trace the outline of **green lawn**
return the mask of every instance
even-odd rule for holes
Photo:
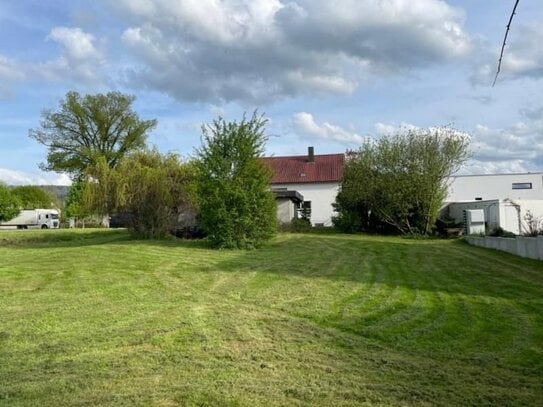
[[[235,405],[245,406],[322,405],[541,405],[543,398],[543,263],[477,248],[456,240],[410,240],[398,238],[340,235],[280,235],[265,248],[255,251],[214,251],[199,242],[159,241],[133,241],[122,231],[47,231],[0,231],[0,405],[56,406],[61,405]]]

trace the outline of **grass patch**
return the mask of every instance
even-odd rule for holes
[[[214,251],[199,242],[131,240],[125,231],[92,230],[0,231],[0,405],[266,405],[475,405],[538,405],[543,398],[543,263],[470,246],[455,240],[408,240],[399,238],[314,234],[282,234],[263,249],[255,251]]]

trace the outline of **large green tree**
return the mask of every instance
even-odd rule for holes
[[[4,184],[0,182],[0,222],[7,221],[11,219],[17,215],[20,211],[20,206],[21,204],[19,199],[11,193],[10,189]]]
[[[42,113],[42,119],[39,127],[29,131],[29,136],[48,148],[47,161],[39,165],[43,169],[49,171],[63,172],[71,175],[74,179],[82,175],[88,167],[96,164],[102,158],[112,169],[125,154],[144,147],[147,133],[156,126],[156,120],[140,120],[132,107],[135,97],[116,92],[82,96],[76,92],[68,92],[56,111],[47,110]]]
[[[335,221],[336,226],[345,231],[358,231],[362,230],[379,231],[392,229],[404,234],[428,234],[434,225],[439,210],[447,194],[447,180],[469,157],[469,137],[449,128],[424,130],[410,130],[404,133],[383,137],[375,141],[366,143],[357,151],[348,156],[341,188],[336,200],[336,209],[339,214]]]
[[[197,165],[199,173],[198,190],[200,224],[215,247],[234,248],[256,248],[276,232],[276,208],[273,194],[269,191],[270,173],[260,159],[263,155],[265,143],[267,139],[264,133],[266,120],[255,112],[250,119],[243,118],[240,122],[227,122],[221,118],[202,128],[202,145],[197,151]]]
[[[57,205],[56,201],[56,197],[54,197],[48,192],[38,186],[27,185],[23,186],[19,186],[12,188],[11,193],[15,196],[20,200],[22,206],[26,209],[47,208],[51,208]]]

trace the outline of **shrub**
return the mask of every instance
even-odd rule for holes
[[[516,238],[516,235],[513,233],[509,231],[504,230],[502,227],[498,226],[490,231],[488,234],[490,236],[497,237]]]
[[[340,191],[336,199],[335,209],[339,214],[335,222],[338,228],[349,232],[363,230],[383,233],[393,227],[397,233],[408,234],[426,234],[430,233],[447,191],[447,180],[469,156],[468,150],[469,140],[467,136],[453,130],[445,129],[411,130],[391,136],[386,136],[374,141],[364,143],[358,151],[348,154]]]
[[[264,134],[265,119],[255,113],[249,121],[244,116],[241,122],[227,122],[221,118],[202,128],[202,146],[197,151],[199,216],[200,224],[213,246],[219,248],[251,248],[259,246],[276,232],[277,225],[275,197],[269,189],[271,174],[269,169],[260,160],[267,139]]]
[[[311,230],[312,226],[310,220],[306,218],[302,217],[298,218],[296,217],[292,219],[290,224],[288,230],[292,232],[307,232]]]
[[[543,220],[541,217],[535,216],[532,212],[528,210],[524,217],[525,229],[524,236],[533,237],[543,234]]]

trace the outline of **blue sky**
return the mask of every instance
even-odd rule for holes
[[[39,126],[42,109],[55,109],[67,90],[92,93],[117,90],[137,96],[135,109],[142,118],[156,118],[159,124],[147,140],[164,152],[173,150],[188,157],[200,143],[200,127],[219,115],[234,120],[257,108],[269,118],[267,154],[281,155],[304,154],[308,145],[313,145],[317,154],[339,152],[358,147],[361,140],[397,131],[399,127],[432,127],[449,125],[471,136],[473,159],[461,170],[466,173],[543,171],[543,14],[543,4],[537,0],[521,0],[514,20],[497,85],[491,87],[504,29],[514,1],[362,0],[112,0],[80,1],[3,0],[0,4],[0,180],[12,184],[37,183],[67,183],[66,175],[40,172],[37,164],[45,159],[46,149],[28,137],[28,130]]]

